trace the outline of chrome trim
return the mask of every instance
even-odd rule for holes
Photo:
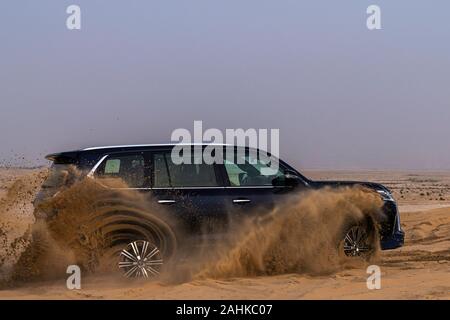
[[[233,203],[248,203],[252,201],[249,199],[233,199]]]
[[[168,200],[163,199],[161,200],[156,201],[161,204],[172,204],[177,202],[174,200],[166,199]]]
[[[391,192],[383,190],[376,190],[376,191],[381,197],[383,201],[390,202],[395,202],[395,199],[393,197]]]
[[[146,144],[124,145],[116,145],[106,146],[90,147],[82,149],[83,151],[87,151],[103,149],[114,148],[138,147],[165,147],[181,145],[184,146],[206,146],[210,145],[217,146],[235,146],[230,144],[210,143],[205,143],[207,142],[203,143],[175,143],[153,144]],[[240,146],[243,147],[247,147],[245,146]]]
[[[87,175],[87,177],[93,178],[94,176],[94,174],[97,169],[102,163],[109,155],[104,155],[94,166],[91,170]]]

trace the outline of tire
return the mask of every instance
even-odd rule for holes
[[[123,274],[127,277],[153,277],[159,274],[175,255],[177,247],[177,239],[172,227],[157,217],[137,209],[131,211],[119,206],[97,216],[89,223],[89,227],[82,228],[74,246],[81,249],[82,265],[88,270],[95,273],[100,272],[110,272]],[[130,271],[135,267],[134,263],[138,264],[138,270]]]
[[[340,255],[352,258],[358,258],[369,261],[376,255],[379,247],[379,238],[377,230],[373,221],[370,217],[366,217],[363,221],[350,221],[345,224],[340,233],[338,249]]]
[[[165,261],[164,255],[157,246],[152,243],[145,240],[138,240],[129,243],[127,246],[120,251],[118,265],[124,276],[128,278],[153,278],[159,276],[163,268]]]

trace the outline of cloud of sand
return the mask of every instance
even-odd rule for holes
[[[379,221],[382,202],[378,195],[363,188],[341,188],[313,191],[288,197],[285,202],[268,214],[237,223],[238,227],[232,229],[228,242],[219,244],[212,249],[200,250],[194,263],[189,263],[188,273],[195,278],[217,278],[240,277],[294,273],[323,274],[336,271],[348,265],[349,259],[338,252],[337,244],[342,237],[343,228],[349,224],[369,219]],[[31,279],[45,279],[52,277],[65,276],[65,268],[69,264],[77,264],[86,270],[94,272],[99,269],[103,253],[110,244],[105,225],[121,221],[121,212],[133,211],[139,213],[139,217],[164,226],[173,233],[182,232],[175,221],[159,207],[155,207],[149,197],[132,190],[126,190],[126,184],[117,180],[102,180],[102,184],[92,179],[67,179],[71,182],[48,201],[41,203],[39,209],[52,215],[45,220],[39,219],[32,227],[33,242],[22,255],[13,269],[12,277],[14,281],[23,281]],[[175,264],[167,275],[177,277],[180,271]],[[10,193],[20,195],[26,189],[13,188]],[[74,171],[69,174],[79,177],[81,173]],[[115,220],[112,211],[119,218]]]
[[[33,208],[32,201],[36,193],[39,189],[43,181],[47,175],[47,170],[33,170],[33,171],[16,179],[7,189],[6,195],[0,199],[0,280],[5,278],[9,273],[12,267],[17,260],[21,253],[28,244],[30,240],[29,226],[35,221],[32,215]]]
[[[372,240],[375,245],[372,259],[379,249],[376,222],[381,219],[381,211],[382,201],[376,194],[365,189],[356,187],[347,188],[327,189],[309,192],[301,195],[293,196],[286,202],[278,207],[261,221],[255,220],[248,221],[240,231],[236,233],[231,246],[224,246],[218,250],[218,257],[204,265],[196,275],[197,278],[208,277],[219,278],[270,275],[289,273],[325,274],[337,271],[347,266],[354,264],[355,260],[345,256],[339,249],[338,245],[348,227],[354,224],[367,220],[373,221],[374,231]]]
[[[66,184],[59,188],[59,192],[55,194],[50,198],[39,203],[35,213],[39,217],[31,229],[33,242],[21,256],[12,273],[13,281],[40,280],[65,276],[65,268],[71,264],[76,264],[89,273],[94,273],[100,270],[106,272],[117,271],[117,265],[113,265],[105,258],[113,245],[112,232],[115,226],[128,229],[134,225],[139,229],[138,223],[146,223],[148,227],[157,225],[168,238],[175,237],[170,231],[177,227],[166,217],[161,209],[156,210],[146,196],[133,190],[127,189],[127,185],[119,179],[100,179],[81,178],[82,173],[70,167],[64,180]],[[175,248],[165,248],[169,251]],[[118,252],[111,253],[118,256]]]

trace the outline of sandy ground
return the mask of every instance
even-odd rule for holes
[[[0,299],[450,299],[450,172],[399,172],[355,171],[321,171],[313,170],[305,173],[313,179],[352,180],[366,180],[383,183],[391,189],[400,206],[402,226],[407,235],[405,246],[399,249],[382,252],[378,264],[382,271],[381,290],[368,290],[366,284],[367,274],[365,268],[345,270],[329,276],[309,276],[294,274],[267,277],[239,278],[220,280],[198,280],[176,285],[159,282],[125,282],[121,278],[83,277],[81,290],[68,290],[64,280],[50,282],[36,283],[18,288],[5,290],[0,290]],[[21,225],[15,232],[24,232],[26,226],[32,219],[29,214],[32,195],[35,189],[33,185],[19,185],[15,188],[29,189],[20,210],[12,212],[0,212],[4,221]],[[7,188],[21,175],[30,174],[30,170],[14,169],[0,169],[0,198],[5,197]]]

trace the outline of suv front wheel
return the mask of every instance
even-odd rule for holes
[[[345,229],[344,227],[339,246],[339,251],[348,257],[358,257],[368,261],[373,258],[377,250],[377,240],[378,242],[377,231],[371,218],[366,218],[365,220],[358,223],[349,223]]]

